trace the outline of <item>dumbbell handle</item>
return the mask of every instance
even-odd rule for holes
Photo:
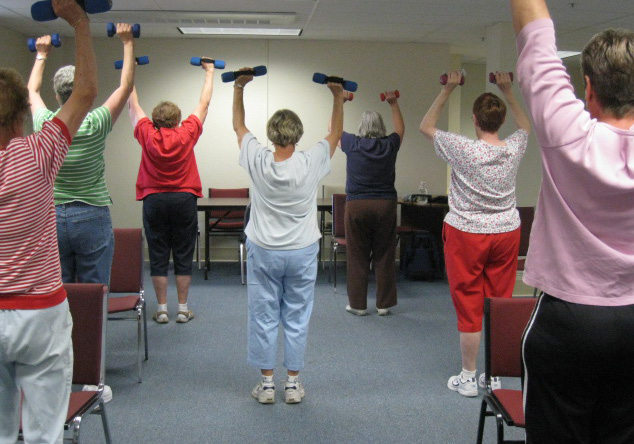
[[[116,26],[113,22],[108,22],[106,28],[108,37],[113,37],[116,33]],[[140,36],[141,29],[140,24],[134,24],[132,27],[132,33],[134,38],[139,38]]]
[[[29,38],[27,41],[27,46],[30,52],[34,52],[37,50],[36,43],[37,39],[35,38]],[[54,47],[60,47],[61,45],[61,39],[59,34],[56,33],[51,35],[51,42]]]
[[[192,57],[190,60],[190,64],[194,66],[201,66],[202,62],[209,63],[207,64],[212,63],[214,64],[214,68],[219,69],[224,69],[226,65],[224,60],[216,60],[208,58],[202,57]]]
[[[496,75],[494,72],[490,72],[489,75],[489,82],[493,84],[496,84]],[[511,82],[513,82],[514,79],[513,72],[509,72]]]
[[[135,57],[136,64],[139,65],[145,65],[150,63],[149,57],[147,56],[142,56],[138,57]],[[123,60],[119,60],[114,62],[115,69],[119,70],[123,68],[124,61]]]
[[[342,84],[344,90],[352,92],[356,91],[358,87],[357,83],[352,81],[346,80],[340,77],[332,76],[327,76],[321,73],[314,73],[313,78],[313,82],[323,84],[332,83],[337,83]]]
[[[233,81],[238,77],[243,75],[247,75],[260,76],[267,74],[267,68],[264,66],[257,66],[251,69],[229,72],[223,73],[221,77],[223,82],[225,83]]]
[[[440,84],[442,85],[446,85],[448,81],[448,75],[447,73],[443,73],[440,77]],[[464,85],[466,77],[466,73],[464,69],[461,69],[461,76],[459,85],[461,86]]]
[[[381,101],[385,101],[387,97],[386,96],[384,93],[381,93],[380,96]],[[400,98],[400,94],[398,90],[395,90],[394,93],[396,98]]]

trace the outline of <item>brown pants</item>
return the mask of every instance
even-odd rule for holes
[[[376,301],[376,308],[388,308],[397,304],[396,276],[395,264],[397,205],[396,200],[352,200],[346,202],[345,221],[347,268],[347,290],[350,307],[357,309],[366,309],[369,268],[371,259],[374,266],[377,286]]]

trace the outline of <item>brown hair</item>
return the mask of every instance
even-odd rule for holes
[[[0,68],[0,126],[5,127],[11,127],[17,122],[25,118],[29,110],[29,93],[23,80],[16,70],[9,68]]]
[[[582,52],[581,59],[582,74],[589,77],[593,89],[601,106],[617,118],[621,118],[634,111],[634,32],[620,29],[609,29],[595,35],[588,43]]]
[[[506,106],[503,100],[493,93],[482,93],[475,101],[473,105],[473,114],[475,115],[476,123],[483,132],[493,133],[497,132],[505,120],[506,112]]]
[[[177,105],[172,102],[166,101],[162,101],[152,110],[152,119],[154,127],[158,129],[161,128],[175,128],[179,125],[181,118],[181,111]]]
[[[267,136],[272,143],[279,146],[286,146],[290,144],[295,144],[299,141],[303,134],[303,125],[297,114],[290,110],[286,109],[282,109],[275,112],[273,116],[269,120],[267,124]]]

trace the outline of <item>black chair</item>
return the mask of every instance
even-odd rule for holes
[[[334,291],[336,292],[337,253],[341,247],[346,248],[345,229],[345,216],[346,194],[332,194],[332,214],[333,218],[330,259],[330,269],[329,280],[332,275]]]
[[[523,407],[523,395],[522,390],[507,389],[492,389],[490,382],[492,376],[521,378],[522,374],[521,349],[523,333],[532,315],[537,299],[533,298],[486,298],[484,310],[485,334],[485,381],[487,381],[487,392],[483,397],[480,412],[478,428],[477,443],[482,444],[485,419],[489,416],[495,416],[497,427],[497,444],[522,443],[525,441],[509,441],[504,439],[504,425],[525,428],[525,421]]]
[[[243,221],[244,228],[242,234],[240,238],[240,244],[239,248],[240,258],[241,280],[241,284],[244,285],[246,280],[246,272],[245,268],[246,256],[244,253],[245,251],[245,247],[247,236],[245,230],[250,218],[251,203],[249,203],[246,208],[244,212],[244,223]]]

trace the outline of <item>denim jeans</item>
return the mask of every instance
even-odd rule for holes
[[[57,233],[62,273],[62,279],[64,283],[78,282],[83,283],[101,283],[109,285],[114,248],[114,237],[109,209],[107,206],[95,206],[76,201],[66,204],[56,205]]]

